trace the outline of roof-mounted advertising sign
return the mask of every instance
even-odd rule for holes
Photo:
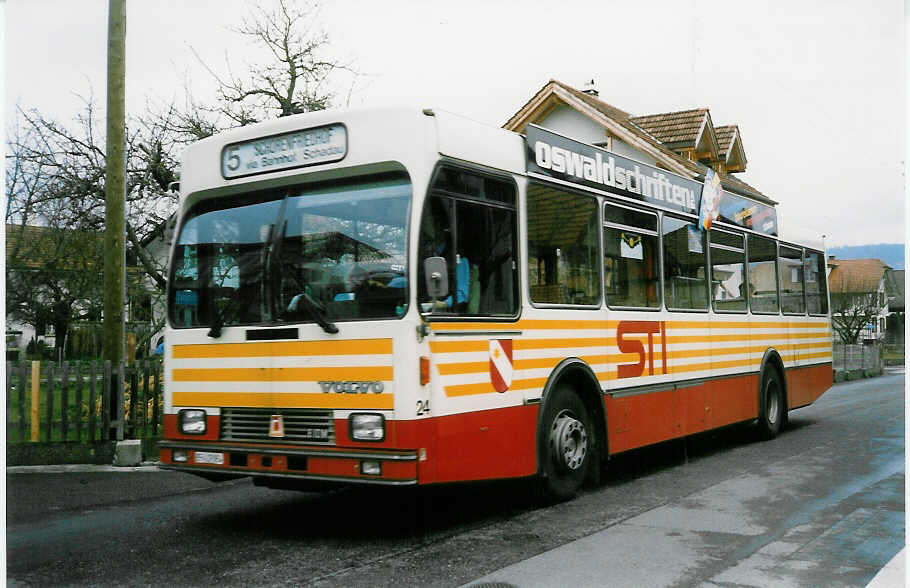
[[[718,206],[718,220],[772,236],[778,236],[777,210],[773,207],[756,202],[728,191],[724,191]]]
[[[529,124],[526,130],[527,160],[527,171],[600,190],[605,190],[669,209],[696,214],[701,185],[696,182],[626,158],[597,147],[577,141]]]
[[[698,215],[702,198],[703,184],[646,164],[629,159],[595,146],[577,141],[534,125],[528,125],[526,129],[526,166],[529,173],[616,194],[666,209]],[[715,206],[717,220],[771,235],[777,235],[776,210],[772,207],[724,190]]]

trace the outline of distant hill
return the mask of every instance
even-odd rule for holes
[[[845,246],[839,247],[829,247],[827,250],[828,256],[833,255],[841,259],[879,259],[889,266],[893,269],[904,269],[904,244],[873,244],[871,245]]]

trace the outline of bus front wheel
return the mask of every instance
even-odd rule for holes
[[[560,501],[574,497],[584,482],[593,456],[593,431],[585,405],[572,389],[565,387],[558,387],[546,404],[541,441],[543,445],[541,471],[541,480],[542,490],[545,498]]]
[[[777,370],[769,366],[761,376],[761,389],[759,411],[759,431],[762,439],[773,439],[779,434],[785,417],[785,401],[783,389]]]

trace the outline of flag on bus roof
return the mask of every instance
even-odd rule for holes
[[[705,178],[702,194],[700,211],[699,216],[699,230],[709,230],[711,225],[718,216],[719,205],[723,194],[719,175],[715,173],[713,169],[708,168]]]

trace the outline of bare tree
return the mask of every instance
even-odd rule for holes
[[[330,107],[334,99],[333,74],[343,71],[354,74],[351,65],[331,56],[328,36],[319,23],[320,4],[315,0],[300,2],[277,0],[271,7],[252,6],[249,14],[234,31],[251,41],[254,48],[264,50],[268,58],[262,62],[246,62],[241,73],[235,73],[235,66],[228,57],[225,61],[226,73],[219,73],[199,57],[202,64],[218,83],[217,100],[215,105],[203,105],[190,98],[189,107],[176,117],[186,134],[198,137],[207,132],[230,127],[243,126],[268,119],[321,110]]]
[[[893,276],[891,270],[885,266],[880,274],[871,276],[861,271],[840,271],[835,280],[833,272],[830,297],[831,302],[832,326],[842,342],[848,344],[857,343],[864,331],[877,324],[887,303],[888,296],[894,293]]]
[[[877,321],[881,308],[879,292],[831,292],[832,326],[842,342],[848,344],[857,343],[862,332],[866,329],[868,325],[873,324]]]
[[[94,317],[100,312],[95,307],[102,299],[100,274],[103,256],[103,243],[97,239],[104,227],[104,190],[105,164],[104,139],[93,98],[89,97],[70,127],[32,110],[18,109],[13,132],[8,140],[6,195],[7,199],[7,307],[11,317],[33,325],[54,324],[58,346],[64,343],[69,321]],[[127,134],[127,231],[129,238],[127,257],[140,265],[159,293],[166,285],[162,263],[146,254],[141,242],[167,221],[176,205],[176,195],[166,188],[176,177],[176,147],[162,128],[145,126],[135,122]],[[134,291],[141,290],[140,279],[133,274],[127,286]]]
[[[319,2],[276,0],[269,8],[253,4],[248,16],[234,31],[265,51],[266,59],[259,63],[246,63],[239,74],[227,59],[227,73],[219,74],[202,62],[219,84],[212,101],[198,101],[188,89],[183,106],[174,103],[128,118],[126,162],[127,254],[134,267],[140,267],[159,297],[164,293],[166,282],[163,256],[151,256],[144,245],[154,236],[162,234],[177,207],[177,194],[168,188],[179,176],[179,151],[187,144],[227,128],[246,125],[261,120],[324,109],[334,100],[332,74],[342,71],[353,73],[350,66],[329,56],[328,37],[319,24]],[[48,287],[39,286],[35,272],[7,274],[8,310],[26,322],[48,321],[50,310],[26,309],[27,305],[57,304],[61,317],[70,309],[68,318],[54,318],[65,332],[64,322],[95,313],[93,309],[82,312],[80,300],[101,300],[86,288],[100,282],[93,274],[102,264],[91,255],[101,250],[90,238],[80,245],[75,238],[102,232],[104,225],[105,137],[93,98],[90,94],[78,115],[67,125],[34,110],[18,109],[8,140],[6,193],[8,201],[6,223],[20,228],[10,238],[9,265],[23,267],[35,260],[36,250],[28,248],[27,227],[44,227],[43,240],[52,239],[59,244],[44,251],[63,260],[67,268],[55,267],[42,279]],[[67,251],[76,247],[85,259],[77,264]],[[142,290],[136,279],[128,280],[128,288]],[[83,286],[80,276],[94,276]],[[58,283],[54,290],[50,284],[55,278]]]

